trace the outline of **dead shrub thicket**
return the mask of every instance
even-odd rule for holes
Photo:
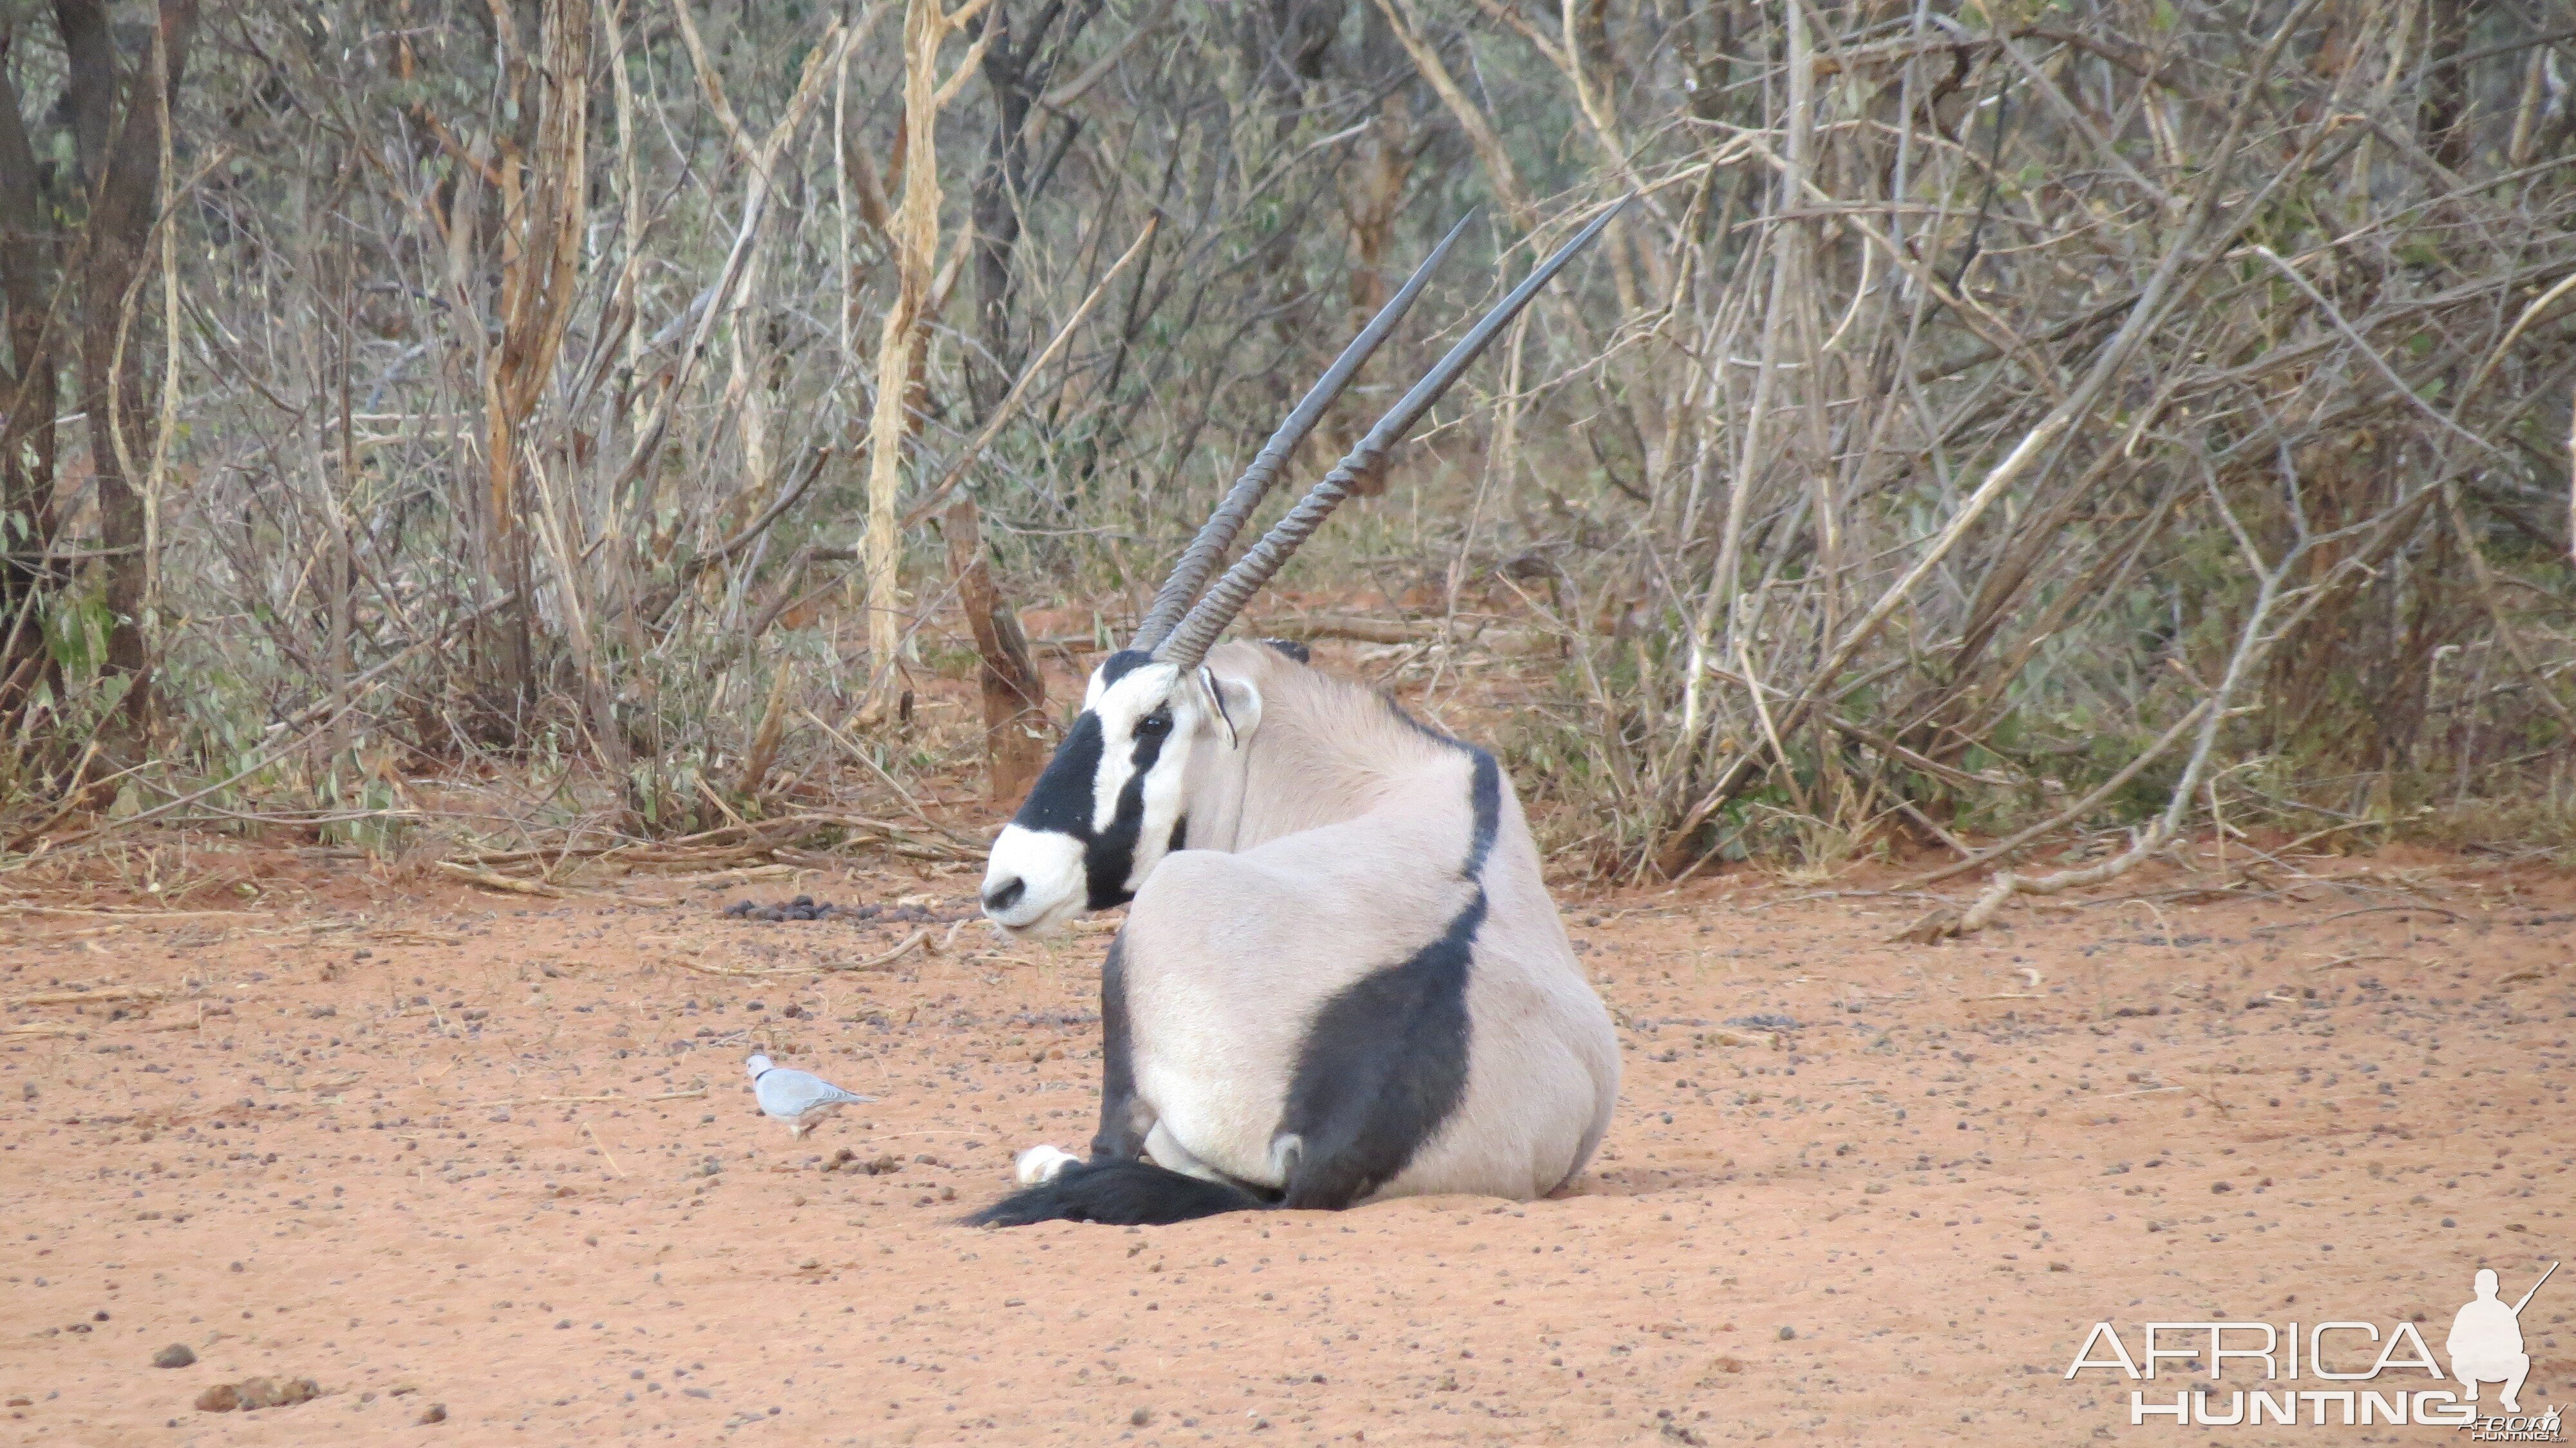
[[[1096,605],[1109,637],[1280,409],[1433,237],[1472,204],[1485,220],[1417,317],[1450,318],[1618,196],[1642,198],[1487,360],[1369,507],[1300,565],[1299,590],[1389,599],[1433,639],[1405,656],[1440,701],[1491,624],[1540,629],[1555,676],[1506,738],[1568,849],[1629,875],[1760,853],[1827,865],[1900,830],[1979,866],[2062,828],[2138,827],[2116,866],[2213,817],[2557,844],[2572,824],[2568,401],[2576,380],[2576,39],[2538,8],[2397,0],[2080,0],[2051,7],[1592,0],[980,0],[706,7],[635,0],[376,0],[208,11],[160,0],[160,26],[111,26],[106,6],[0,10],[0,298],[8,309],[0,455],[0,846],[69,842],[114,817],[383,831],[426,810],[418,780],[476,770],[529,782],[513,822],[668,836],[810,814],[846,780],[887,790],[987,737],[1025,771],[1033,674],[1008,604]],[[982,671],[991,731],[926,729],[906,682]],[[1428,320],[1375,367],[1383,388],[1438,343]],[[1366,388],[1314,449],[1323,460],[1365,426]]]
[[[1588,194],[1642,186],[1650,197],[1615,283],[1628,320],[1560,410],[1585,393],[1598,483],[1530,530],[1519,574],[1545,577],[1580,699],[1537,744],[1581,769],[1536,772],[1615,803],[1593,817],[1600,855],[1639,868],[1777,848],[1827,862],[1894,828],[1985,865],[1961,836],[2138,823],[2128,862],[2211,814],[2294,826],[2439,824],[2491,838],[2565,840],[2569,816],[2568,412],[2573,383],[2567,38],[2511,10],[2305,2],[2264,5],[2091,4],[1966,12],[1921,5],[1713,7],[1660,18],[1568,5],[1556,30],[1507,5],[1482,8],[1558,72],[1604,175]],[[1558,459],[1528,448],[1488,464],[1545,489]]]

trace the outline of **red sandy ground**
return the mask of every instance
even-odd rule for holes
[[[951,1224],[1007,1187],[1011,1154],[1038,1140],[1082,1148],[1094,1114],[1098,932],[1008,948],[968,923],[944,953],[856,974],[802,968],[881,953],[915,926],[731,921],[717,907],[743,895],[969,907],[970,874],[854,871],[538,901],[386,883],[352,863],[278,877],[242,915],[0,915],[0,1004],[81,986],[158,988],[163,1001],[9,1006],[0,1026],[0,1440],[44,1444],[676,1441],[684,1443],[1623,1443],[2181,1440],[2170,1426],[2129,1427],[2127,1382],[2107,1371],[2062,1378],[2089,1324],[2208,1319],[2418,1321],[2436,1348],[2478,1265],[2497,1267],[2511,1296],[2569,1251],[2574,884],[2561,872],[2393,857],[2313,862],[2330,880],[2258,900],[2050,904],[1964,943],[1891,945],[1918,905],[1732,879],[1567,902],[1573,933],[1621,1021],[1628,1083],[1606,1150],[1564,1200],[1405,1200],[1337,1214],[1245,1214],[1146,1231],[1061,1224],[997,1234]],[[754,1112],[740,1063],[754,1046],[880,1097],[798,1142]],[[2532,1405],[2571,1397],[2576,1279],[2562,1273],[2527,1311]],[[196,1411],[200,1391],[253,1375],[315,1378],[321,1398],[257,1413]],[[2447,1429],[2196,1429],[2192,1441],[2450,1441]],[[1774,1038],[1723,1023],[1759,1014],[1795,1020]],[[2169,872],[2119,887],[2153,895],[2188,883]],[[169,1343],[192,1346],[194,1366],[151,1366]]]

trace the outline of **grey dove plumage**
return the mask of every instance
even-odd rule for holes
[[[745,1064],[760,1108],[766,1115],[789,1124],[792,1136],[799,1138],[845,1104],[873,1102],[876,1098],[851,1093],[808,1072],[776,1066],[766,1055],[754,1054]]]

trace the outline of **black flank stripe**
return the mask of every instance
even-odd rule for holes
[[[1474,892],[1440,936],[1400,963],[1369,974],[1327,1000],[1310,1025],[1301,1046],[1280,1128],[1301,1138],[1302,1154],[1288,1172],[1287,1207],[1337,1209],[1349,1206],[1398,1175],[1464,1099],[1473,1033],[1465,999],[1477,937],[1489,908],[1481,877],[1499,832],[1502,786],[1498,764],[1489,753],[1427,727],[1389,699],[1388,708],[1409,727],[1470,758],[1471,837],[1461,873]]]
[[[1349,1206],[1397,1175],[1459,1105],[1466,1086],[1471,1029],[1464,996],[1477,933],[1486,915],[1486,901],[1481,886],[1440,937],[1400,964],[1364,976],[1327,1001],[1307,1030],[1280,1126],[1302,1139],[1302,1154],[1288,1174],[1287,1208],[1338,1209]]]

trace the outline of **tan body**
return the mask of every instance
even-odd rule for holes
[[[1474,831],[1470,752],[1411,723],[1383,698],[1255,643],[1218,647],[1206,661],[1219,681],[1259,699],[1259,723],[1233,745],[1217,733],[1193,747],[1185,784],[1188,848],[1164,856],[1138,888],[1120,941],[1134,1094],[1127,1121],[1104,1120],[1099,1151],[1111,1151],[1122,1126],[1142,1140],[1145,1156],[1172,1170],[1278,1190],[1288,1187],[1280,1136],[1289,1086],[1321,1004],[1364,976],[1399,963],[1448,929],[1477,888],[1460,874]],[[1467,973],[1468,1065],[1464,1096],[1401,1170],[1370,1197],[1462,1191],[1525,1200],[1555,1190],[1583,1167],[1607,1128],[1621,1073],[1611,1018],[1581,973],[1543,881],[1539,858],[1515,795],[1502,783],[1495,832],[1479,873],[1487,901]]]
[[[990,853],[981,897],[986,916],[1011,935],[1046,931],[1083,912],[1132,904],[1127,926],[1103,963],[1103,1113],[1088,1162],[1048,1145],[1022,1153],[1019,1191],[966,1220],[1001,1227],[1062,1219],[1144,1226],[1262,1207],[1338,1209],[1383,1196],[1456,1191],[1529,1199],[1563,1184],[1586,1164],[1608,1126],[1620,1075],[1612,1023],[1580,972],[1550,901],[1521,808],[1490,755],[1418,725],[1385,699],[1311,669],[1295,644],[1214,644],[1245,604],[1341,502],[1381,473],[1389,451],[1620,207],[1598,213],[1458,339],[1340,462],[1211,584],[1209,579],[1295,449],[1394,328],[1467,223],[1459,223],[1308,391],[1198,530],[1139,622],[1133,642],[1093,670],[1080,713]]]

